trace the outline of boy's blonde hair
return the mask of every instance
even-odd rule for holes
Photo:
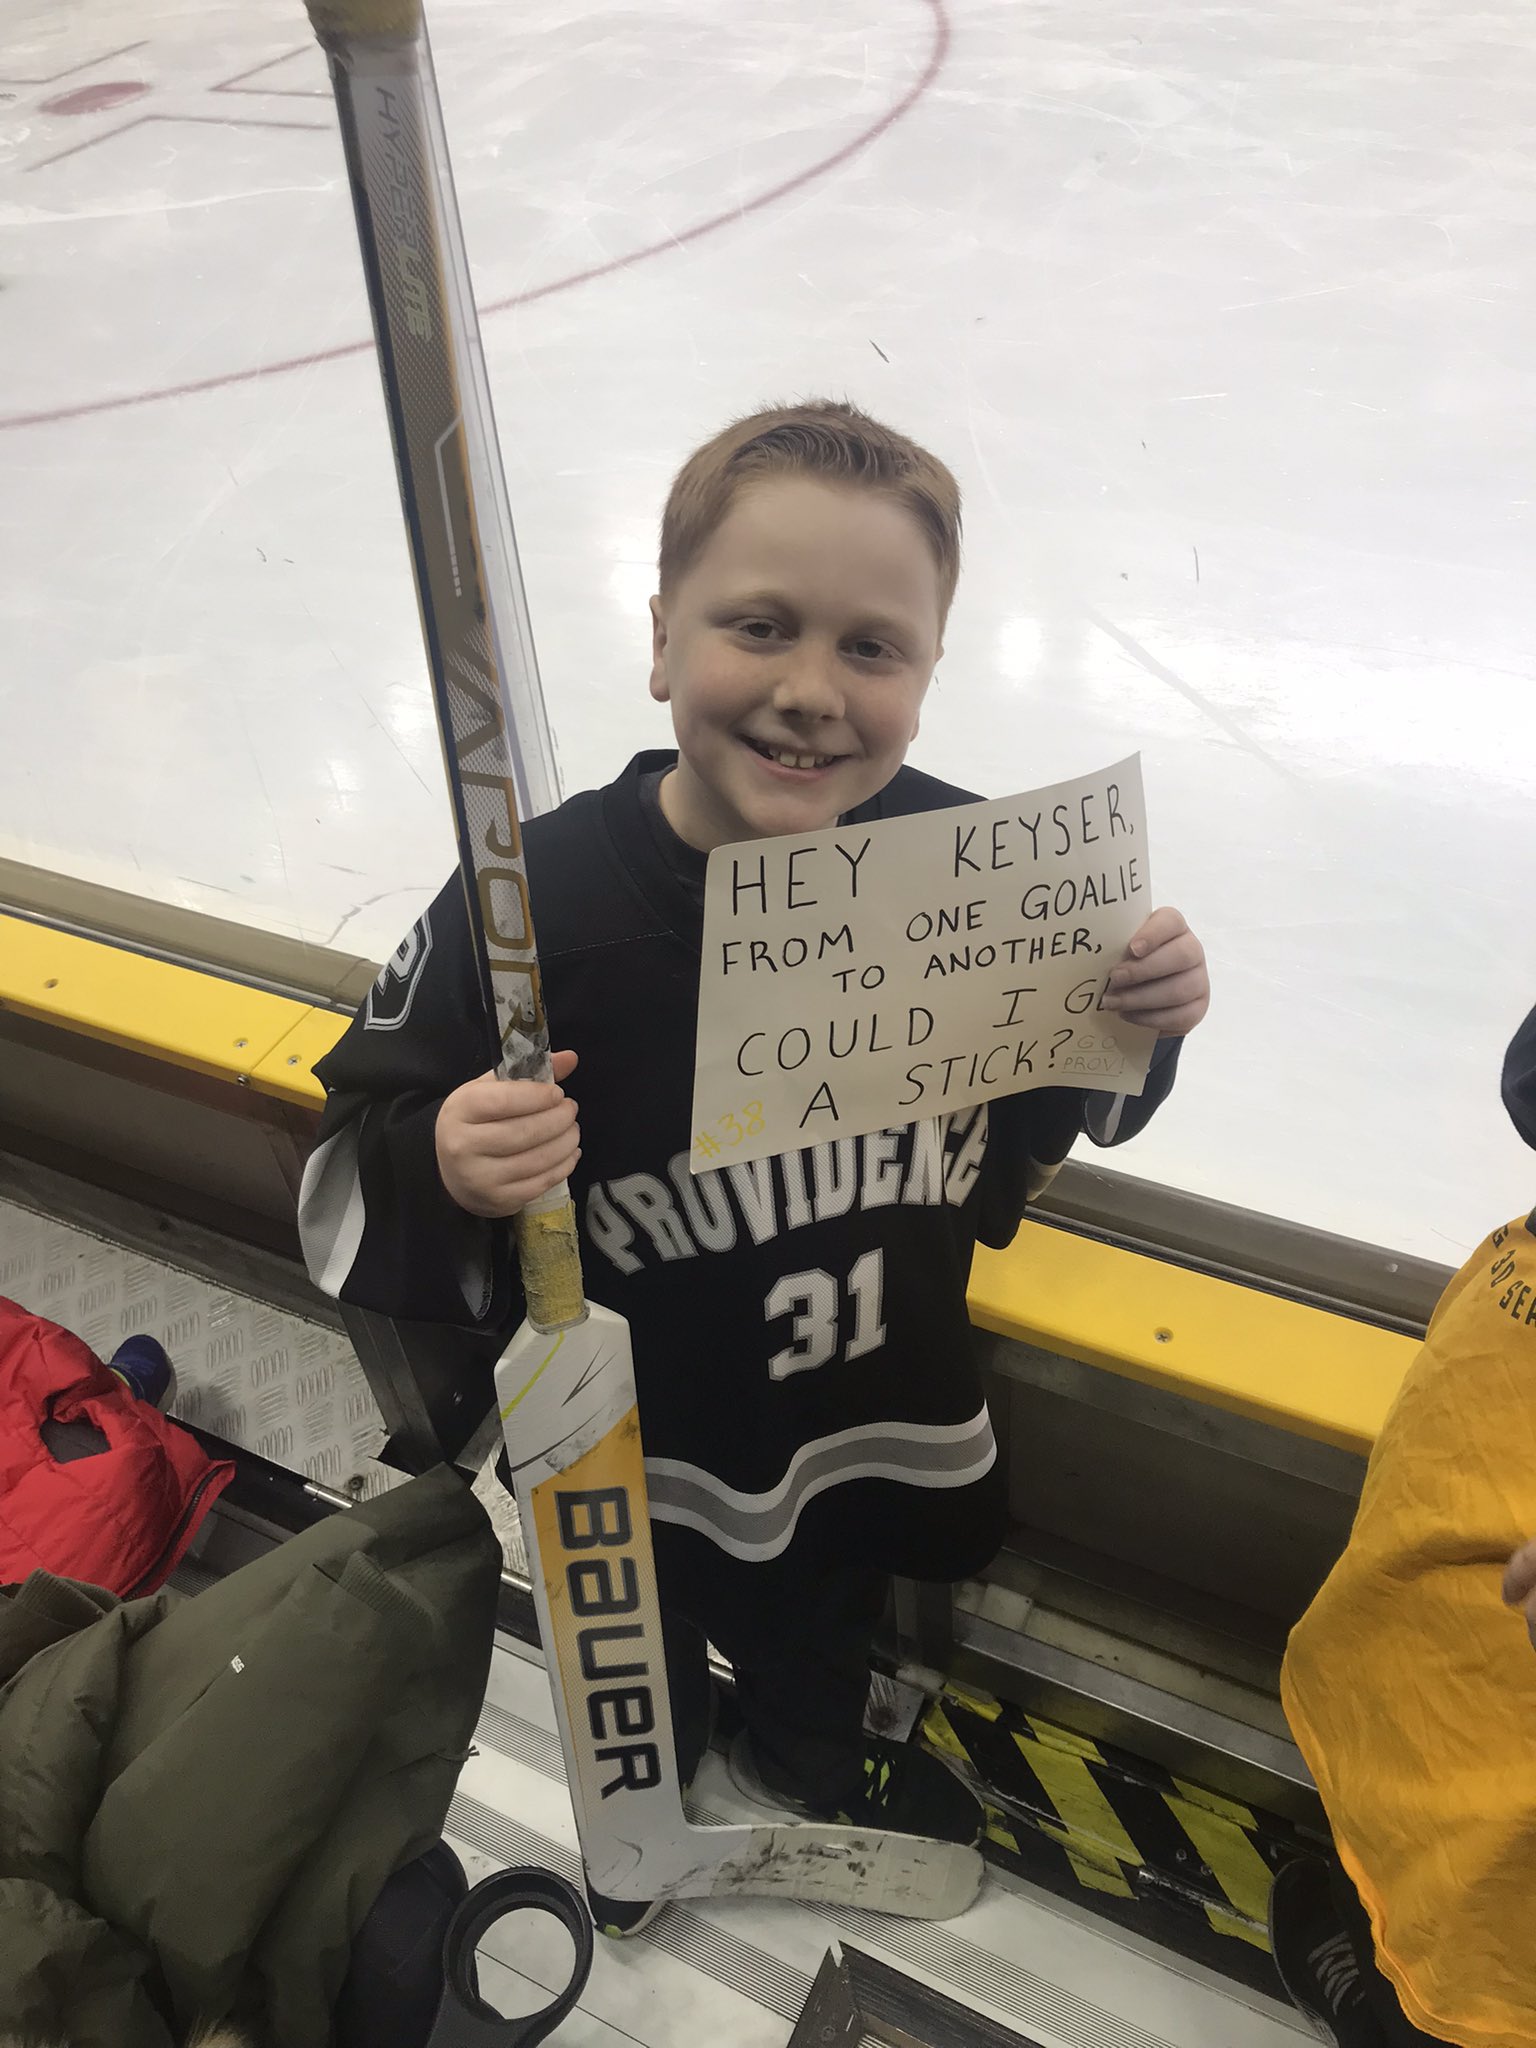
[[[769,408],[732,423],[697,450],[682,467],[672,485],[662,518],[659,569],[660,588],[664,597],[690,567],[729,512],[742,486],[773,476],[801,476],[875,491],[907,509],[918,520],[929,542],[940,575],[941,625],[947,617],[960,570],[962,523],[960,489],[950,469],[922,447],[844,401],[818,400],[795,406]]]

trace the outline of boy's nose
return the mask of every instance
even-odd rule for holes
[[[802,645],[784,666],[777,681],[775,692],[776,709],[804,716],[834,718],[842,715],[845,702],[835,652],[824,652]]]

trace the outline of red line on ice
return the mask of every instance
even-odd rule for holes
[[[633,267],[697,241],[773,205],[835,171],[887,133],[921,101],[942,71],[952,41],[946,0],[922,0],[933,19],[933,41],[920,78],[880,118],[845,145],[796,174],[731,208],[624,256],[488,303],[479,309],[482,318],[521,307]],[[14,415],[0,415],[0,430],[71,420],[225,388],[349,358],[374,348],[370,338],[181,383]]]
[[[281,88],[247,85],[246,81],[306,53],[314,48],[313,44],[294,47],[259,63],[209,88],[210,92],[246,96],[278,96],[325,99],[330,96],[321,88]]]
[[[325,123],[249,117],[149,114],[139,116],[27,166],[27,171],[34,172],[112,140],[142,125],[159,124],[184,124],[282,129],[302,129],[320,133]],[[118,403],[140,402],[170,393],[148,392]],[[107,409],[101,402],[88,402],[80,411],[90,411]],[[52,417],[73,416],[68,409]],[[0,426],[14,424],[11,420],[0,418]],[[225,380],[215,379],[209,382],[214,384]]]
[[[8,77],[0,79],[0,83],[9,86],[35,86],[51,84],[119,56],[147,47],[147,39],[141,39],[127,45],[119,46],[100,55],[84,59],[59,71],[37,78],[22,78]]]

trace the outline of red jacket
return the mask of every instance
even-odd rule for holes
[[[234,1475],[234,1466],[208,1460],[193,1437],[137,1397],[74,1335],[0,1296],[0,1582],[19,1582],[37,1568],[100,1586],[122,1598],[153,1591],[169,1577],[216,1498]],[[62,1461],[43,1441],[42,1425],[47,1420],[90,1423],[106,1441],[100,1451]]]

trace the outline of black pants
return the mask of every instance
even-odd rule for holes
[[[1414,2026],[1405,2015],[1392,1984],[1376,1965],[1374,1942],[1367,1913],[1357,1891],[1339,1863],[1335,1860],[1332,1866],[1332,1887],[1334,1900],[1362,1968],[1362,1987],[1386,2048],[1446,2048],[1442,2038],[1426,2034]]]
[[[863,1719],[869,1687],[871,1643],[888,1595],[888,1576],[864,1567],[841,1567],[819,1573],[789,1597],[751,1603],[705,1627],[663,1604],[663,1632],[680,1776],[690,1782],[709,1738],[710,1694],[706,1646],[709,1639],[733,1667],[738,1699],[758,1771],[771,1788],[793,1792],[816,1806],[836,1807],[861,1780],[864,1751]]]

